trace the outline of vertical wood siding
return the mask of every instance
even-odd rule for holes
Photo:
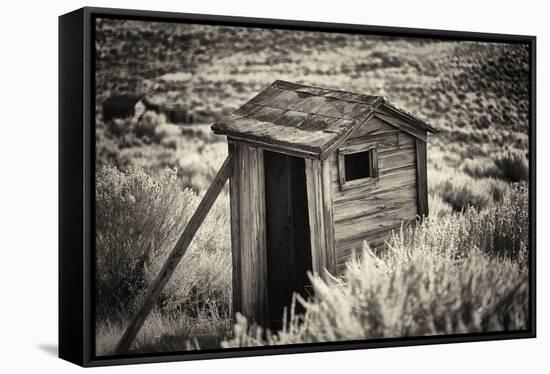
[[[231,221],[233,262],[234,312],[241,312],[252,322],[256,322],[263,325],[267,322],[267,277],[265,231],[264,163],[262,149],[238,143],[234,143],[229,150],[236,153],[234,172],[230,179],[231,197]]]
[[[331,197],[331,179],[330,164],[328,160],[323,161],[317,160],[305,159],[306,182],[308,205],[310,232],[313,269],[313,273],[323,274],[323,269],[327,269],[331,274],[336,274],[336,258],[334,248],[334,231],[332,206]]]

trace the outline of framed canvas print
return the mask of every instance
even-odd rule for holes
[[[90,366],[535,337],[535,36],[506,35],[96,8],[82,8],[59,18],[59,169],[59,356],[82,366]]]

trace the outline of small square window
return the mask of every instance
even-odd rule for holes
[[[360,150],[354,149],[341,149],[338,154],[339,174],[340,185],[341,189],[346,189],[362,185],[363,183],[378,177],[378,172],[377,149],[371,146],[369,148]]]
[[[349,181],[366,178],[369,178],[373,176],[372,159],[372,150],[367,151],[349,154],[344,155],[345,173],[345,180]]]

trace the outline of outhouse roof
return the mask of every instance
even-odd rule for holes
[[[212,127],[213,133],[226,135],[235,139],[268,146],[274,148],[319,158],[335,149],[354,129],[372,116],[378,108],[382,106],[401,117],[410,125],[424,131],[437,132],[430,124],[406,111],[391,104],[382,96],[375,96],[303,85],[277,80],[223,120],[216,122]]]

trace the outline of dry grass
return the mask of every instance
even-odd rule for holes
[[[435,172],[429,172],[428,184],[431,193],[439,196],[443,201],[451,206],[456,211],[460,211],[470,206],[478,208],[483,208],[501,202],[508,193],[510,188],[508,183],[502,180],[494,178],[486,178],[476,179],[460,171],[454,170],[449,168]]]
[[[528,161],[526,156],[523,152],[512,151],[497,154],[494,162],[499,171],[502,178],[511,182],[527,181],[529,178],[529,174]]]
[[[493,159],[480,161],[479,159],[466,159],[462,165],[462,170],[467,174],[475,178],[498,178],[506,181],[513,182],[528,181],[529,176],[528,161],[527,157],[524,152],[513,150],[509,150],[504,152],[500,152],[495,155]]]
[[[183,313],[167,313],[154,310],[146,320],[132,346],[132,353],[172,352],[199,349],[217,349],[225,337],[230,336],[232,328],[231,320],[226,316],[221,316],[210,314],[200,315],[193,318]],[[119,322],[107,320],[97,325],[96,338],[96,355],[107,355],[112,354],[122,335],[126,326]]]
[[[453,210],[452,206],[447,203],[438,195],[431,193],[428,196],[429,213],[432,218],[443,217],[452,214]]]

